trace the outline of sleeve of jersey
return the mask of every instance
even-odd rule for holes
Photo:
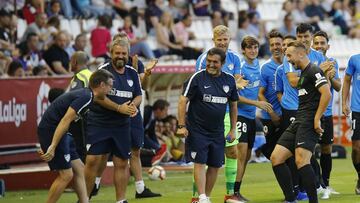
[[[334,77],[335,79],[339,79],[340,78],[339,75],[339,66],[337,60],[335,60],[335,70],[336,72]]]
[[[200,55],[196,62],[195,71],[196,72],[198,71],[206,68],[206,55],[208,55],[204,53]]]
[[[266,76],[264,66],[262,66],[261,69],[260,85],[260,87],[262,87],[266,88],[267,87]]]
[[[293,66],[291,66],[293,65],[289,63],[286,58],[285,58],[283,62],[283,67],[285,74],[286,74],[290,72],[295,72],[295,70]]]
[[[314,83],[316,88],[320,88],[323,85],[327,84],[327,81],[322,71],[318,68],[314,68],[310,75],[311,78],[312,76],[312,80]]]
[[[144,65],[142,62],[143,61],[138,60],[138,72],[139,74],[144,73],[144,68],[145,70]]]
[[[240,71],[241,65],[241,58],[237,55],[235,55],[234,66],[234,76],[235,74],[239,74],[242,72]]]
[[[231,84],[231,88],[232,92],[231,90],[230,100],[233,101],[238,101],[239,97],[238,92],[236,87],[235,78],[232,77],[231,80],[232,81]]]
[[[355,71],[355,67],[353,61],[353,57],[351,57],[348,62],[348,65],[345,72],[347,75],[351,75],[351,76],[353,75]]]
[[[190,100],[194,97],[196,93],[197,83],[197,77],[198,77],[196,73],[190,77],[187,81],[185,81],[183,88],[183,93],[182,95],[190,99]]]
[[[134,70],[133,74],[134,88],[134,97],[141,95],[142,95],[141,88],[141,86],[140,79],[138,75]]]
[[[275,75],[275,90],[278,92],[283,92],[283,86],[282,75],[282,71],[278,68]]]
[[[92,97],[90,93],[86,93],[88,94],[84,94],[73,101],[70,105],[70,107],[72,107],[76,112],[78,114],[85,108],[90,105],[92,101]]]

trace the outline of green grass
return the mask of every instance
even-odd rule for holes
[[[136,203],[189,203],[191,198],[192,178],[190,172],[167,172],[167,179],[163,181],[151,181],[144,175],[146,185],[154,191],[162,193],[164,197],[149,199],[143,199],[139,200],[133,198],[135,189],[132,181],[127,189],[127,197],[130,203]],[[284,198],[273,174],[270,163],[264,163],[262,164],[250,164],[247,169],[242,186],[242,193],[253,202],[276,203]],[[350,159],[343,160],[334,160],[332,173],[330,182],[333,188],[340,192],[340,195],[332,195],[330,200],[320,200],[320,202],[337,203],[360,203],[360,196],[354,195],[354,189],[356,182],[356,176]],[[45,202],[47,193],[45,190],[31,190],[33,191],[7,192],[5,198],[0,198],[0,202],[12,203],[27,202],[37,203],[38,202]],[[224,174],[222,169],[219,175],[218,180],[213,191],[211,199],[213,203],[219,203],[223,202],[223,196],[225,191]],[[92,202],[96,203],[115,202],[114,187],[102,187],[98,196],[94,197]],[[75,203],[77,199],[75,193],[64,193],[59,202],[64,203]],[[37,181],[35,180],[26,180],[29,181]]]

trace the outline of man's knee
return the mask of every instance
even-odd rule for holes
[[[138,148],[132,148],[131,151],[131,158],[140,158],[140,149]]]
[[[225,148],[225,152],[226,158],[236,159],[237,157],[237,151],[236,146],[230,146],[232,147],[227,147]]]
[[[73,171],[71,169],[67,169],[65,170],[60,170],[59,173],[59,177],[62,181],[66,182],[70,182],[72,180],[73,176]]]
[[[331,154],[332,149],[332,145],[330,144],[322,144],[321,147],[321,154]]]
[[[116,169],[125,169],[128,165],[128,161],[127,159],[123,159],[115,156],[113,156],[113,160],[114,166]]]

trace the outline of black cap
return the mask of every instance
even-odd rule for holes
[[[11,13],[8,11],[4,9],[0,9],[0,16],[3,16],[1,17],[6,16],[11,16]]]

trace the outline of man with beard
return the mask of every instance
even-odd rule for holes
[[[72,144],[72,140],[67,133],[70,123],[83,115],[93,102],[99,102],[106,99],[106,94],[111,90],[113,83],[113,75],[109,72],[105,70],[98,70],[90,77],[89,88],[83,88],[66,93],[60,96],[54,101],[52,103],[43,115],[38,127],[38,136],[41,147],[39,153],[42,159],[47,162],[51,170],[56,170],[59,174],[50,187],[47,203],[57,202],[65,188],[74,176],[74,188],[80,200],[79,203],[88,203],[88,198],[86,192],[86,188],[84,178],[83,164],[79,158],[74,145]]]
[[[180,97],[178,108],[178,118],[177,135],[187,137],[186,142],[186,157],[187,161],[194,162],[194,177],[199,195],[199,203],[210,203],[209,197],[217,178],[218,170],[223,165],[225,143],[224,132],[224,119],[227,107],[230,106],[230,120],[231,126],[228,133],[230,142],[235,141],[237,106],[238,95],[234,77],[230,74],[220,71],[225,61],[225,53],[222,49],[216,48],[212,48],[207,52],[206,61],[206,70],[202,70],[197,72],[188,80],[184,84],[184,88],[183,93]],[[188,115],[185,123],[186,106],[189,101]],[[204,168],[207,164],[208,169]]]
[[[140,150],[143,146],[144,142],[144,130],[143,121],[140,110],[135,116],[130,118],[130,125],[131,147],[130,169],[135,179],[135,186],[136,190],[135,197],[138,198],[143,198],[158,197],[162,194],[154,193],[149,189],[145,185],[142,175],[142,168],[140,156]],[[150,76],[153,69],[157,63],[157,59],[153,59],[147,64],[145,68],[143,63],[139,60],[136,55],[132,57],[130,55],[128,58],[127,65],[131,66],[137,70],[141,83],[142,88],[147,84],[147,80]],[[101,176],[106,167],[107,162],[108,158],[106,156],[102,161],[101,168],[100,166],[95,179],[95,185],[90,194],[90,198],[97,195],[100,188]],[[120,32],[113,37],[113,41],[120,40],[128,42],[130,44],[127,34],[123,32]],[[166,153],[166,148],[159,148],[156,153],[154,157],[163,157]]]
[[[272,57],[262,65],[261,70],[261,79],[258,97],[260,101],[265,101],[270,103],[274,107],[272,112],[261,111],[262,115],[261,120],[264,127],[263,129],[266,139],[266,143],[259,148],[264,155],[269,159],[278,139],[282,133],[279,127],[280,123],[281,110],[281,106],[276,94],[275,87],[275,73],[278,66],[282,64],[283,57],[282,46],[283,41],[283,37],[281,33],[277,31],[273,31],[268,34],[271,54],[272,52]]]
[[[105,69],[112,73],[115,77],[113,89],[108,95],[109,99],[118,104],[127,104],[128,108],[127,114],[119,114],[113,111],[110,111],[98,105],[94,105],[88,115],[87,136],[87,147],[88,153],[86,159],[85,173],[88,196],[93,188],[96,175],[102,165],[104,159],[106,159],[109,153],[113,154],[114,171],[114,181],[116,193],[116,199],[117,203],[127,203],[125,195],[129,174],[128,162],[130,158],[131,154],[130,121],[129,113],[132,117],[138,113],[137,108],[140,104],[142,99],[140,81],[136,70],[126,64],[128,60],[129,49],[129,45],[127,41],[120,40],[116,40],[112,42],[110,49],[111,61],[99,67],[99,69]]]
[[[295,198],[290,171],[285,161],[292,156],[295,156],[296,164],[304,187],[309,198],[309,203],[318,203],[317,196],[315,174],[310,162],[315,146],[323,132],[321,127],[320,120],[324,113],[331,97],[330,89],[326,78],[321,70],[315,65],[311,63],[308,56],[307,48],[301,41],[294,41],[289,44],[286,50],[287,61],[297,68],[301,70],[301,73],[297,88],[299,89],[299,108],[296,115],[296,119],[285,131],[280,138],[271,156],[271,160],[275,176],[285,196],[285,202],[296,202]]]
[[[332,112],[333,94],[334,90],[339,92],[341,88],[341,81],[338,73],[339,69],[338,64],[335,59],[331,58],[327,58],[327,61],[331,61],[335,62],[333,67],[324,74],[329,74],[329,82],[331,86],[330,91],[331,89],[332,96],[328,107],[327,108],[321,121],[324,131],[323,136],[321,136],[319,142],[321,149],[320,164],[321,168],[322,180],[327,189],[324,189],[321,199],[329,199],[330,194],[340,194],[333,190],[329,185],[330,174],[332,167],[332,158],[331,156],[333,139],[334,135],[333,134],[333,119]],[[313,43],[312,47],[316,50],[323,53],[325,57],[327,52],[330,47],[328,43],[329,39],[327,33],[323,31],[319,31],[314,34],[313,39]]]

